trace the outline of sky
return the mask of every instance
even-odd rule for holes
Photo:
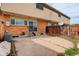
[[[49,3],[49,5],[50,5],[61,12],[62,12],[67,15],[71,18],[70,20],[70,24],[79,24],[79,3]]]

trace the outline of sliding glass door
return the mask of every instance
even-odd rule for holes
[[[37,31],[37,23],[35,22],[29,21],[29,30],[30,32]]]

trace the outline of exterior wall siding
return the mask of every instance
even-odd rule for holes
[[[28,29],[29,27],[27,26],[10,25],[10,26],[7,26],[5,25],[6,23],[5,23],[6,21],[10,21],[11,18],[14,18],[12,16],[9,16],[9,15],[0,16],[0,35],[1,37],[4,36],[5,31],[9,31],[14,36],[22,34],[24,32],[25,34],[28,34],[29,31],[29,29]],[[2,25],[1,20],[3,20],[4,21],[4,24]],[[20,18],[19,16],[18,18]],[[2,27],[4,27],[3,29]],[[16,17],[15,17],[16,18]],[[1,28],[2,28],[2,29]]]
[[[38,20],[37,25],[38,23],[37,29],[38,27],[38,33],[41,33],[39,34],[47,32],[46,31],[47,21],[43,20],[39,19],[41,20]]]
[[[22,34],[24,32],[26,34],[28,34],[29,30],[29,27],[26,25],[21,25],[23,26],[19,25],[11,25],[7,27],[6,25],[6,31],[9,31],[13,36],[17,36]],[[14,16],[10,16],[9,19],[7,15],[6,17],[9,22],[11,19],[18,19],[27,20],[28,21],[30,19],[18,17]]]
[[[5,15],[2,17],[6,20],[3,22],[10,21],[10,19],[14,18],[15,19],[20,19],[28,21],[32,21],[37,22],[37,31],[39,34],[47,32],[46,31],[47,21],[45,20],[40,19],[38,20],[39,19],[29,18],[28,20],[28,17],[23,18],[14,16]],[[29,32],[29,26],[25,25],[27,26],[23,25],[25,26],[12,25],[11,25],[9,26],[5,26],[5,30],[10,32],[12,35],[13,36],[21,35],[23,32],[26,34],[30,33]],[[5,31],[3,30],[1,31],[0,32],[1,32]],[[2,33],[1,34],[2,36]]]
[[[54,11],[49,10],[48,8],[44,7],[44,10],[40,10],[36,8],[36,4],[34,3],[27,4],[29,3],[26,4],[22,3],[17,4],[15,3],[8,4],[10,3],[4,3],[2,4],[1,5],[1,9],[4,11],[15,13],[24,15],[31,16],[37,18],[45,19],[46,20],[50,20],[56,22],[62,22],[60,21],[64,22],[62,23],[69,24],[69,19],[68,19],[69,18],[63,17],[67,19],[62,19],[64,20],[62,21],[61,18],[58,17],[58,13]],[[6,8],[6,6],[7,6],[7,7]]]
[[[20,26],[12,25],[14,26],[7,27],[7,30],[14,36],[22,35],[22,33],[28,34],[28,27],[26,26]]]
[[[0,40],[2,40],[5,32],[5,26],[4,22],[5,18],[4,17],[0,15]]]

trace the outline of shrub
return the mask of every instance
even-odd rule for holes
[[[65,55],[73,56],[77,54],[78,54],[79,49],[75,47],[65,50]]]

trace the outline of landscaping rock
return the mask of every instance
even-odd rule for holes
[[[8,41],[4,41],[0,43],[0,56],[5,56],[9,54],[10,52],[11,47],[11,43],[7,42]]]

